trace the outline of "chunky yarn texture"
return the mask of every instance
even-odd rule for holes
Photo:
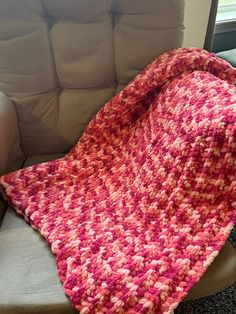
[[[226,240],[236,220],[236,70],[212,54],[197,48],[186,49],[182,48],[164,54],[149,65],[121,92],[105,105],[89,124],[76,146],[64,157],[54,161],[36,165],[0,177],[2,192],[19,214],[45,237],[56,257],[59,275],[66,293],[80,314],[107,313],[126,313],[130,314],[145,313],[170,313],[186,295],[191,288],[200,278],[212,262]]]

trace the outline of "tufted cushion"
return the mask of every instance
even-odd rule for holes
[[[57,72],[59,83],[62,88],[70,88],[83,89],[100,87],[101,88],[114,85],[115,81],[114,63],[112,49],[113,51],[112,32],[112,22],[110,17],[106,15],[101,17],[96,18],[93,22],[87,23],[61,21],[53,25],[51,32],[52,43],[55,59]]]
[[[19,123],[22,147],[26,156],[37,154],[46,154],[67,151],[77,140],[86,125],[105,102],[130,81],[136,74],[142,68],[155,57],[167,50],[181,46],[183,35],[184,0],[70,0],[9,0],[0,2],[0,90],[10,96],[16,107]]]

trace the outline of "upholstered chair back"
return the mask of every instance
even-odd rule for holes
[[[141,69],[154,58],[166,51],[181,46],[183,38],[184,0],[48,0],[8,0],[0,2],[0,91],[9,96],[15,105],[20,133],[21,146],[26,157],[31,155],[61,152],[65,152],[77,141],[85,127],[98,110],[112,97],[128,83],[137,73]]]

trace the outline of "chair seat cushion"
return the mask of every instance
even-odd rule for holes
[[[39,234],[23,221],[24,220],[12,211],[9,207],[0,232],[0,244],[1,252],[0,265],[1,273],[0,314],[23,314],[27,313],[34,314],[64,314],[77,313],[73,310],[69,301],[65,295],[57,273],[55,258],[51,252],[49,247]]]
[[[35,231],[19,216],[9,207],[4,218],[0,232],[0,255],[1,253],[0,264],[1,277],[0,286],[0,314],[65,314],[78,313],[72,307],[68,299],[65,295],[57,272],[55,258],[45,240]],[[64,154],[53,154],[47,155],[31,156],[25,163],[25,167],[32,164],[62,157]]]

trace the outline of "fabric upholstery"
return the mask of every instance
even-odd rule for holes
[[[112,49],[113,49],[112,34],[112,19],[108,16],[102,16],[97,18],[93,22],[87,23],[79,23],[75,21],[68,22],[66,21],[62,21],[53,25],[51,30],[52,42],[54,53],[58,78],[60,85],[63,89],[75,88],[78,89],[94,88],[98,87],[103,88],[115,83],[115,78]]]
[[[2,223],[2,222],[5,215],[6,210],[7,206],[5,202],[4,202],[2,198],[0,198],[0,228]]]
[[[24,158],[20,146],[20,139],[17,120],[16,114],[14,106],[9,98],[1,93],[0,94],[0,175],[7,172],[12,171],[20,167],[23,163]]]
[[[26,156],[62,152],[66,152],[78,139],[87,123],[106,101],[116,93],[118,85],[126,85],[135,74],[155,57],[165,51],[181,46],[183,37],[184,0],[128,0],[69,0],[9,0],[0,2],[0,90],[9,96],[15,104],[18,116],[22,147]]]
[[[7,211],[0,230],[0,243],[1,253],[0,266],[1,270],[7,269],[7,272],[1,272],[1,287],[4,287],[0,294],[0,313],[3,314],[32,314],[30,313],[39,314],[69,314],[76,313],[65,295],[57,273],[55,259],[48,246],[37,232],[33,231],[15,212],[10,206]],[[40,155],[32,156],[26,160],[24,167],[38,163],[59,158],[64,154],[50,154],[48,155]],[[14,261],[20,261],[16,264]]]
[[[39,235],[38,233],[33,230],[9,208],[3,223],[0,234],[0,238],[1,256],[0,260],[1,278],[1,288],[0,299],[0,313],[3,314],[56,314],[69,314],[76,313],[69,302],[63,291],[62,286],[59,280],[55,263],[55,259],[48,246]]]
[[[106,101],[113,96],[114,92],[114,88],[112,86],[104,89],[96,89],[67,89],[61,92],[59,103],[59,107],[60,113],[58,120],[58,126],[64,140],[71,145],[68,146],[72,145],[77,141],[81,134],[82,134],[83,130],[90,120],[92,116],[96,114],[98,110],[102,107],[104,100]]]
[[[223,51],[217,54],[217,56],[223,59],[224,59],[229,62],[232,66],[236,67],[236,49],[232,49],[232,50]]]
[[[48,161],[58,159],[64,156],[64,154],[62,153],[59,153],[55,154],[51,154],[35,155],[31,156],[27,158],[24,164],[24,167],[26,167],[30,166],[34,164],[42,163]]]

